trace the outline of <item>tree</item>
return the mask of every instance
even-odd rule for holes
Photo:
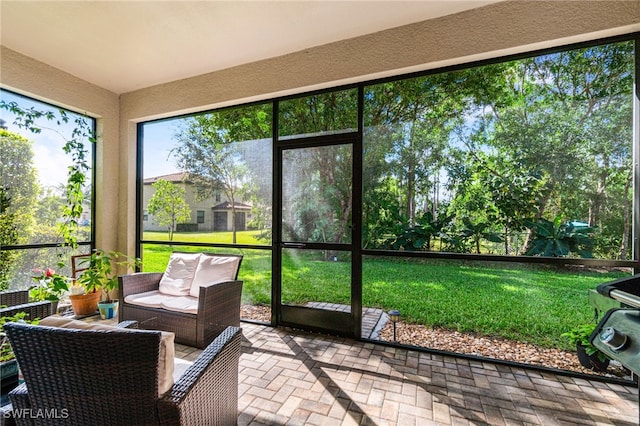
[[[180,168],[188,172],[197,189],[197,197],[202,200],[214,197],[217,192],[223,192],[231,208],[233,243],[236,244],[236,202],[240,201],[244,183],[249,177],[248,170],[237,148],[231,141],[227,140],[224,132],[219,132],[215,123],[209,116],[196,116],[189,120],[189,127],[177,135],[179,143],[175,150]]]
[[[64,199],[61,195],[57,194],[59,187],[55,191],[51,188],[44,188],[40,195],[35,213],[35,218],[37,223],[44,226],[55,227],[60,218],[63,216],[64,203]],[[64,188],[61,188],[59,192],[64,194]]]
[[[7,195],[8,190],[4,187],[0,187],[0,245],[8,245],[17,244],[19,237],[18,227],[15,225],[16,220],[16,214],[10,211],[11,203]],[[8,251],[4,250],[0,252],[0,291],[8,288],[9,267],[14,263],[18,253],[14,251]]]
[[[34,222],[33,214],[39,189],[38,188],[36,172],[33,163],[32,141],[4,129],[0,129],[0,177],[0,245],[14,245],[23,244],[28,241],[28,237],[31,233]],[[0,255],[0,289],[8,287],[8,272],[16,261],[18,255],[14,252],[3,250]]]
[[[365,115],[366,126],[373,129],[367,135],[367,145],[374,145],[381,139],[388,150],[383,157],[376,155],[377,148],[365,148],[365,170],[377,162],[382,162],[387,164],[381,171],[392,176],[399,184],[403,214],[409,220],[409,226],[413,226],[422,204],[427,204],[434,215],[437,209],[436,197],[430,197],[439,184],[439,175],[446,152],[449,132],[458,121],[462,108],[462,94],[455,83],[460,77],[455,73],[445,73],[426,77],[414,78],[372,86],[366,94],[367,101]]]
[[[52,110],[38,110],[33,107],[27,108],[22,107],[16,102],[7,102],[0,99],[0,109],[4,109],[14,115],[14,125],[27,130],[35,134],[41,133],[43,129],[52,131],[62,137],[65,142],[62,148],[65,153],[71,157],[71,164],[68,168],[67,181],[65,187],[66,204],[63,209],[63,221],[59,223],[59,230],[66,245],[75,250],[78,246],[78,238],[80,234],[79,223],[84,207],[85,195],[83,190],[88,181],[88,177],[90,169],[89,154],[86,142],[95,143],[96,137],[93,123],[84,116],[68,112],[58,108],[57,113]],[[38,123],[43,119],[55,122],[57,126],[67,123],[73,122],[74,126],[69,135],[62,134],[57,127],[52,128],[44,127]]]
[[[407,232],[420,234],[425,231],[413,228],[428,211],[436,222],[442,205],[447,203],[444,190],[448,180],[447,169],[452,162],[452,157],[460,152],[453,139],[455,131],[465,126],[473,103],[486,99],[505,98],[505,89],[502,76],[512,65],[497,64],[475,69],[456,71],[374,85],[367,88],[365,94],[365,121],[363,191],[364,241],[369,242],[377,237],[368,234],[380,225],[371,226],[367,221],[378,223],[380,218],[394,216],[397,204],[402,213],[396,217],[403,223],[400,227],[398,221],[381,232],[393,232],[396,238]],[[386,188],[394,189],[392,196],[381,197]]]
[[[169,234],[169,240],[173,241],[173,234],[177,223],[188,221],[190,219],[191,211],[185,200],[185,189],[163,179],[160,179],[151,186],[156,190],[150,199],[147,208],[148,212],[156,216],[159,225],[163,226],[167,226]]]
[[[517,164],[522,175],[538,176],[545,186],[540,189],[535,215],[529,218],[534,221],[559,215],[571,216],[607,232],[615,232],[622,251],[626,251],[626,240],[630,232],[629,220],[620,216],[629,214],[630,194],[624,188],[627,176],[631,169],[632,127],[633,42],[622,42],[550,54],[518,61],[504,81],[512,94],[509,98],[489,100],[477,104],[484,111],[482,133],[485,145],[481,149],[488,147]]]
[[[212,198],[219,192],[224,193],[232,211],[232,223],[233,244],[237,242],[236,231],[236,203],[249,195],[249,191],[252,186],[253,172],[248,166],[245,155],[238,143],[242,141],[258,140],[270,137],[270,105],[264,104],[254,106],[230,109],[191,117],[185,121],[184,126],[173,136],[178,143],[173,151],[176,157],[178,167],[189,174],[197,189],[197,198],[201,200]]]
[[[285,238],[289,240],[340,243],[351,242],[350,224],[352,212],[352,151],[350,145],[334,145],[325,147],[288,150],[283,154],[284,192],[283,204],[287,206],[283,219],[285,223]]]
[[[352,179],[353,171],[353,153],[351,144],[341,144],[319,148],[307,148],[284,151],[283,172],[292,174],[283,178],[286,184],[291,178],[295,178],[295,187],[284,192],[290,197],[285,205],[291,206],[288,216],[284,217],[286,237],[318,242],[350,242],[352,235],[351,228],[353,205]],[[280,135],[307,135],[328,134],[356,129],[358,116],[357,111],[357,91],[353,89],[301,97],[285,101],[280,104]]]

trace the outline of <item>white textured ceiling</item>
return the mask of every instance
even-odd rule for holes
[[[1,36],[0,41],[2,45],[116,93],[123,93],[150,86],[282,55],[333,42],[479,7],[500,0],[326,1],[316,0],[294,1],[85,1],[51,1],[0,0]]]

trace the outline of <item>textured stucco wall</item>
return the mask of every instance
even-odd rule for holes
[[[222,104],[235,103],[240,99],[262,99],[283,93],[302,92],[310,88],[334,86],[338,82],[366,81],[373,76],[397,75],[407,70],[421,70],[479,59],[563,44],[631,31],[634,25],[636,31],[640,29],[640,1],[537,1],[507,1],[460,13],[312,48],[306,50],[132,92],[123,95],[121,105],[123,118],[136,119],[166,116],[168,112],[188,112]]]
[[[97,124],[96,205],[96,244],[109,251],[118,247],[118,223],[117,216],[118,212],[119,176],[120,161],[118,157],[119,149],[119,99],[118,95],[79,79],[69,74],[3,47],[0,51],[0,82],[2,87],[30,97],[55,104],[96,118]]]

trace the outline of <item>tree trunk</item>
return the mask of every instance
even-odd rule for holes
[[[624,204],[623,213],[623,228],[621,246],[618,255],[618,260],[623,260],[627,259],[629,251],[629,235],[631,231],[631,220],[633,201],[630,196],[630,191],[632,186],[633,176],[632,172],[630,171],[627,176],[623,193]]]
[[[548,203],[550,196],[549,194],[545,194],[540,203],[540,206],[538,210],[534,219],[536,221],[542,218],[543,215],[546,208],[546,204]],[[531,240],[532,233],[531,229],[527,229],[525,240],[523,244],[523,252],[526,253],[529,249],[529,247]]]
[[[597,183],[597,187],[594,195],[591,199],[589,203],[589,216],[588,220],[589,226],[597,226],[599,223],[602,206],[605,197],[606,185],[606,180],[607,174],[605,170],[600,176]]]
[[[236,231],[236,215],[235,200],[233,192],[230,192],[229,195],[231,205],[232,219],[231,217],[232,233],[232,244],[236,244],[237,240]]]
[[[505,224],[504,229],[504,236],[505,244],[504,242],[505,251],[505,255],[510,255],[509,233],[509,229]]]
[[[410,226],[415,226],[415,165],[416,161],[414,149],[414,125],[412,122],[409,134],[409,144],[407,158],[407,164],[408,168],[407,171],[406,216]]]

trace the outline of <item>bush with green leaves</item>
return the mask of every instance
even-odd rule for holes
[[[106,252],[97,248],[91,255],[81,259],[79,263],[79,268],[87,268],[76,278],[76,285],[82,288],[87,293],[103,292],[108,300],[112,291],[118,287],[118,272],[120,267],[133,268],[140,264],[140,259],[135,259],[116,251]]]
[[[573,253],[578,255],[583,258],[593,258],[593,251],[594,241],[592,237],[594,229],[590,227],[576,226],[574,224],[563,222],[562,215],[557,215],[552,222],[542,218],[536,221],[526,221],[526,225],[532,232],[532,238],[529,246],[525,254],[531,256],[564,257]]]
[[[570,339],[571,344],[584,347],[586,354],[590,356],[597,354],[599,361],[605,361],[609,357],[592,345],[589,338],[596,328],[596,323],[589,323],[580,325],[566,332],[561,334],[561,337],[566,337]]]

